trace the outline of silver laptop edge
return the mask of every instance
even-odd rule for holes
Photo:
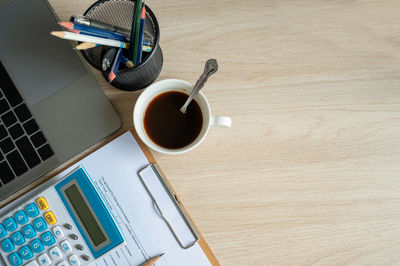
[[[121,121],[96,80],[82,61],[82,56],[73,51],[70,42],[50,36],[49,30],[61,30],[56,23],[57,17],[46,0],[14,0],[10,1],[0,0],[0,21],[3,26],[6,20],[8,29],[0,29],[0,59],[31,112],[55,153],[54,156],[31,169],[0,188],[0,201],[32,182],[69,159],[79,154],[91,146],[120,128]],[[36,21],[35,27],[28,27],[29,24],[34,25],[29,19]],[[21,52],[23,47],[29,51]],[[21,41],[25,41],[24,45],[20,45]],[[36,27],[42,23],[42,28]],[[26,17],[21,19],[22,14]],[[23,21],[29,17],[28,21]]]

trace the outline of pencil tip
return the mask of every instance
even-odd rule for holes
[[[73,30],[73,23],[71,22],[58,22],[59,25],[70,30]]]
[[[129,68],[133,68],[134,66],[132,61],[128,61],[126,64],[127,67]]]
[[[144,19],[146,15],[146,11],[144,3],[143,5],[141,15],[141,19]]]
[[[116,75],[112,72],[110,72],[108,77],[109,79],[109,83],[110,83],[115,79]]]
[[[53,31],[49,33],[52,35],[60,38],[62,38],[64,35],[65,34],[61,31]]]

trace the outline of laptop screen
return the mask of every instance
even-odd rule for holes
[[[73,49],[69,41],[63,40],[50,35],[50,31],[60,30],[55,17],[45,1],[41,0],[17,0],[5,1],[1,0],[0,11],[0,58],[7,69],[14,82],[23,94],[25,99],[31,106],[36,104],[87,73],[86,69],[76,53]]]

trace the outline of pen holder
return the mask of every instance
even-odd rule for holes
[[[116,77],[110,84],[122,90],[131,91],[139,90],[149,85],[157,79],[161,71],[163,63],[163,55],[159,43],[159,27],[155,15],[146,4],[145,38],[153,38],[153,47],[151,51],[142,53],[142,60],[140,64],[136,65],[132,68],[128,68],[121,63]],[[130,32],[135,3],[135,0],[100,0],[95,3],[86,10],[84,15],[92,19],[116,26],[121,28],[126,29]],[[106,51],[110,47],[104,46],[98,46],[90,49],[81,51],[84,57],[90,65],[101,71],[107,81],[109,72],[102,71],[102,60]],[[123,49],[125,53],[123,54],[128,54],[127,49]]]

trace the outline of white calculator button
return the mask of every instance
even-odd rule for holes
[[[57,260],[63,257],[63,256],[60,249],[57,246],[49,250],[49,252],[51,259],[56,260]]]
[[[66,261],[62,261],[58,263],[57,266],[69,266],[67,262]]]
[[[39,265],[46,266],[51,264],[51,261],[49,257],[46,253],[44,253],[38,257]]]
[[[27,266],[38,266],[40,265],[36,262],[38,261],[32,260],[34,261],[31,261],[24,265]]]
[[[81,264],[77,256],[76,255],[72,255],[68,258],[71,265],[75,265],[77,266],[81,265]]]
[[[52,230],[54,235],[56,239],[59,239],[63,237],[64,235],[64,233],[61,227],[59,226],[55,226]]]
[[[69,253],[72,251],[72,247],[69,241],[67,240],[64,241],[60,243],[60,244],[63,251],[68,254]]]

